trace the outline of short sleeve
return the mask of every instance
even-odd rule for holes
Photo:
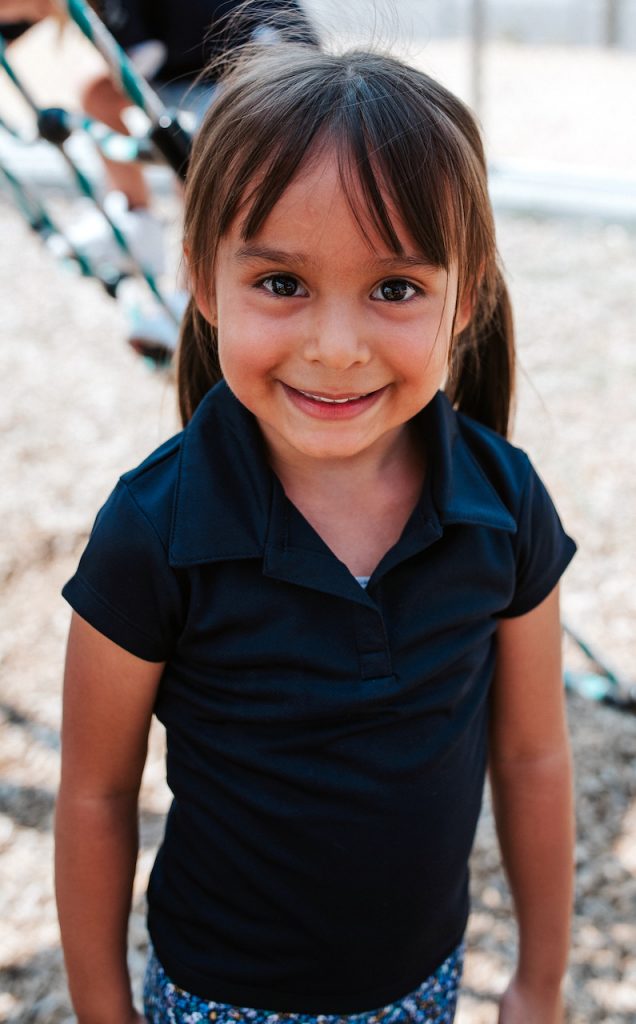
[[[518,529],[512,540],[515,547],[516,577],[515,591],[511,603],[500,613],[502,617],[515,617],[526,613],[542,602],[556,585],[576,551],[576,544],[563,528],[559,516],[547,490],[532,465],[528,462],[528,473],[522,495],[518,518]]]
[[[184,600],[178,572],[170,567],[163,543],[153,524],[138,505],[125,482],[120,482],[98,514],[87,545],[75,574],[64,586],[62,595],[79,615],[105,636],[134,655],[149,661],[163,661],[168,659],[178,638],[184,616]]]

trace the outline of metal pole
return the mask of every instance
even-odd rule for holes
[[[113,75],[126,95],[143,110],[152,122],[158,121],[165,112],[165,108],[158,96],[136,69],[94,10],[83,0],[66,0],[66,6],[70,17],[106,60]]]
[[[192,139],[180,123],[177,117],[167,110],[161,100],[132,63],[123,49],[117,42],[106,26],[85,0],[64,0],[69,16],[102,55],[125,95],[145,113],[151,122],[150,138],[166,161],[181,178],[185,178]]]
[[[486,0],[472,0],[470,10],[470,57],[471,87],[471,105],[478,119],[483,122],[483,60],[484,54],[486,11]]]
[[[605,0],[605,45],[612,48],[617,46],[619,37],[619,14],[620,0]]]

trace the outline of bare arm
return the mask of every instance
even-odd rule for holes
[[[133,1009],[126,955],[126,938],[137,852],[137,799],[146,753],[149,726],[163,664],[144,661],[121,649],[74,613],[69,636],[65,673],[62,739],[62,775],[56,815],[56,888],[59,917],[71,995],[80,1024],[138,1024],[142,1019]]]
[[[525,615],[500,622],[498,633],[498,656],[492,708],[490,775],[496,821],[505,868],[510,882],[519,929],[519,959],[516,974],[501,1002],[499,1024],[557,1024],[562,1021],[561,984],[567,963],[573,883],[573,821],[571,760],[567,730],[562,677],[558,587],[540,605]]]

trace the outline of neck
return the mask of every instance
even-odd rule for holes
[[[312,460],[312,465],[281,457],[280,453],[272,458],[272,465],[279,478],[288,497],[329,547],[354,575],[371,575],[380,560],[399,538],[421,492],[425,475],[425,453],[412,434],[411,428],[399,430],[390,446],[385,446],[381,453],[364,452],[364,457],[324,461]]]
[[[318,496],[323,494],[331,501],[336,493],[340,501],[346,500],[348,496],[373,495],[379,486],[389,486],[397,477],[401,480],[411,475],[421,483],[422,475],[422,454],[420,446],[416,443],[409,426],[399,428],[378,447],[344,459],[304,459],[293,451],[274,450],[269,444],[270,463],[289,497],[294,501],[300,496]]]

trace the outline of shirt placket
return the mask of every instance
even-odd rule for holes
[[[379,609],[356,604],[353,610],[356,645],[359,659],[361,678],[366,681],[392,678],[393,674],[389,641],[382,615]]]

